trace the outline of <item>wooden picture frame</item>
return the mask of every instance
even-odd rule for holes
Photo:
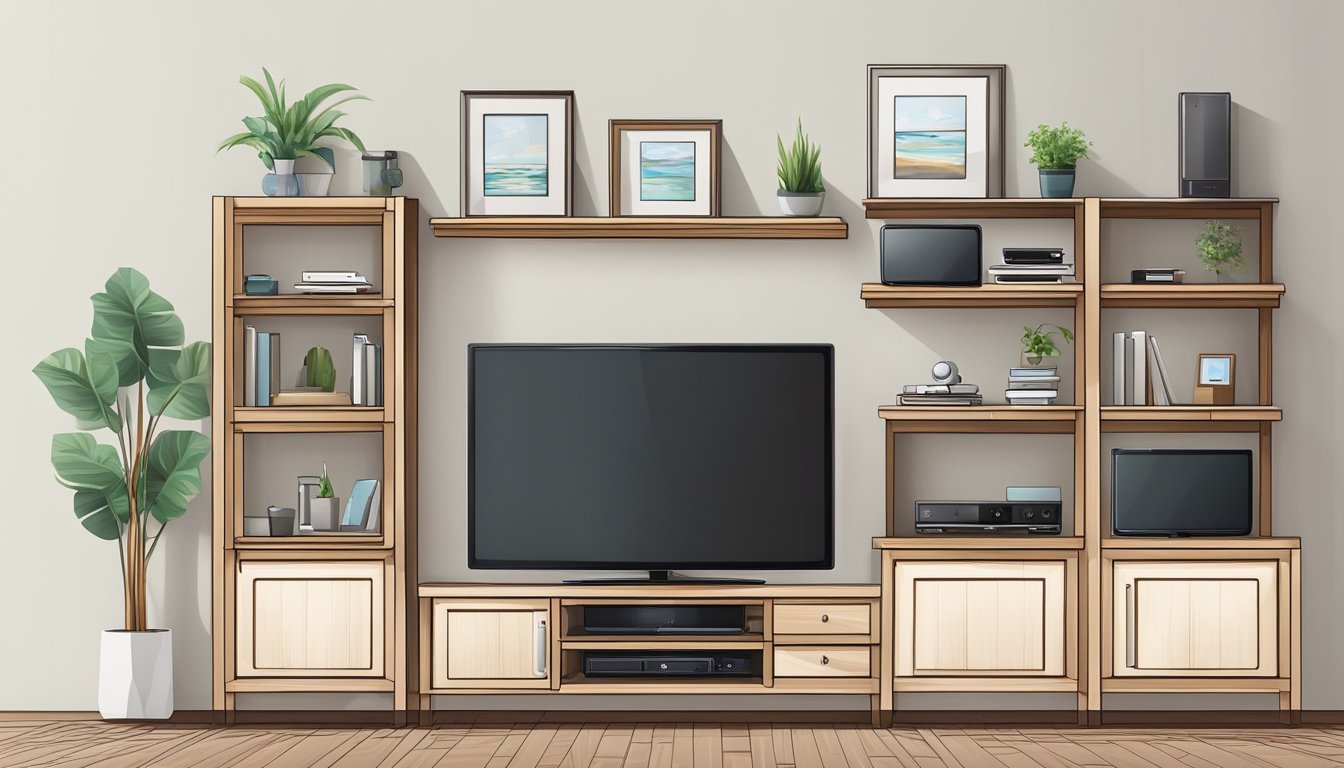
[[[1193,403],[1199,405],[1233,405],[1235,401],[1235,383],[1236,355],[1231,353],[1200,353],[1197,357]]]
[[[609,196],[611,216],[720,216],[720,208],[722,120],[625,120],[611,119],[609,123]],[[654,169],[655,165],[662,165],[664,173]]]
[[[869,65],[868,70],[868,198],[1003,198],[1005,171],[1004,117],[1006,65],[948,66]],[[901,157],[909,159],[902,174]],[[899,99],[911,100],[903,107]]]
[[[574,91],[465,91],[461,91],[461,208],[463,216],[572,216],[574,151],[573,124]]]

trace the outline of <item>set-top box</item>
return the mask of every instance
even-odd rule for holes
[[[984,501],[916,501],[916,529],[920,533],[1016,533],[1056,535],[1061,532],[1062,503],[1046,501],[1032,502]]]

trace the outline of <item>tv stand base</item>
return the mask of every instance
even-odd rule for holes
[[[588,585],[647,585],[688,583],[708,585],[755,584],[766,584],[763,579],[723,577],[699,577],[683,575],[669,570],[650,570],[648,578],[631,577],[568,579],[564,581],[565,584]]]

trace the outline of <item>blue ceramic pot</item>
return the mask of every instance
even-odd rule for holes
[[[1039,169],[1039,176],[1040,190],[1042,198],[1069,198],[1073,196],[1076,169]]]
[[[300,194],[299,182],[294,172],[294,160],[287,160],[275,159],[273,163],[275,172],[264,176],[262,180],[262,190],[267,196],[278,197],[296,196]]]

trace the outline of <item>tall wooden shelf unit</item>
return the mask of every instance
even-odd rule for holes
[[[214,197],[213,202],[213,437],[212,562],[213,709],[217,721],[234,722],[238,693],[325,692],[384,692],[390,694],[394,723],[403,724],[417,703],[418,660],[416,592],[417,286],[418,200],[401,197],[265,198],[261,197]],[[245,447],[250,436],[375,434],[380,436],[382,530],[372,533],[253,537],[243,536]],[[380,407],[242,407],[244,321],[320,316],[334,325],[353,317],[373,318],[380,328],[384,352],[384,405]],[[275,295],[250,297],[243,293],[245,236],[250,226],[375,227],[380,229],[379,293],[354,296]],[[348,347],[338,346],[333,354],[349,354]],[[291,504],[289,495],[274,502]]]
[[[1301,721],[1300,539],[1272,536],[1272,424],[1283,416],[1272,400],[1272,319],[1285,288],[1273,278],[1273,199],[1076,198],[1072,199],[929,199],[864,201],[869,219],[1071,219],[1078,284],[1051,286],[993,285],[941,288],[862,285],[861,298],[869,309],[1072,307],[1075,326],[1074,404],[1043,407],[991,406],[943,409],[882,406],[878,414],[885,424],[887,536],[873,540],[882,557],[883,614],[880,696],[885,719],[893,713],[895,694],[910,691],[973,692],[1076,692],[1079,724],[1101,723],[1104,693],[1163,692],[1276,693],[1282,723]],[[914,433],[1072,434],[1074,449],[1072,536],[1028,538],[980,537],[897,537],[897,487],[898,435]],[[1110,537],[1108,503],[1101,498],[1102,432],[1179,433],[1248,433],[1258,436],[1258,536],[1246,538],[1186,539]],[[1257,312],[1259,397],[1256,405],[1143,407],[1103,406],[1101,312],[1110,307],[1249,309]],[[1215,219],[1251,220],[1259,224],[1258,278],[1254,284],[1131,285],[1101,283],[1101,226],[1104,219]]]

